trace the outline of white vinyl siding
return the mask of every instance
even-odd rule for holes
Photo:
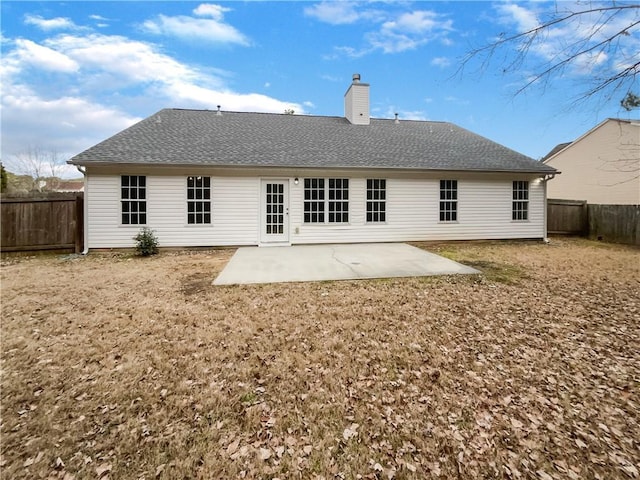
[[[366,179],[351,177],[350,182],[350,223],[346,225],[314,225],[302,223],[301,210],[295,205],[301,205],[303,189],[297,186],[293,187],[290,195],[292,208],[291,223],[292,231],[291,240],[292,244],[333,243],[486,239],[544,238],[544,187],[541,181],[531,181],[529,195],[529,222],[512,222],[512,178],[473,179],[457,180],[458,203],[457,208],[457,222],[440,222],[440,180],[436,178],[430,179],[400,179],[388,178],[386,182],[386,222],[382,224],[366,223]]]
[[[348,223],[331,223],[311,224],[304,222],[304,181],[294,184],[294,177],[306,178],[305,171],[259,171],[248,173],[211,174],[211,224],[189,225],[187,214],[187,174],[152,175],[145,171],[146,179],[147,225],[156,232],[161,247],[260,245],[261,178],[288,178],[289,200],[288,232],[291,244],[488,239],[544,238],[544,183],[532,175],[522,177],[506,175],[459,175],[457,182],[457,222],[440,222],[440,180],[445,177],[435,174],[406,174],[398,179],[388,174],[385,184],[385,222],[367,222],[367,178],[379,178],[379,172],[372,171],[356,172],[317,171],[309,172],[308,178],[349,178]],[[120,198],[120,179],[123,172],[107,174],[89,172],[87,178],[87,223],[89,248],[107,248],[132,247],[140,225],[121,225]],[[525,223],[512,221],[513,181],[529,181],[528,219]]]
[[[256,245],[258,240],[259,180],[253,177],[211,177],[211,224],[189,225],[187,215],[186,175],[180,176],[159,176],[147,175],[146,180],[147,212],[147,226],[156,232],[161,247],[187,246]],[[131,247],[135,244],[132,238],[140,229],[140,225],[120,225],[120,175],[89,175],[87,180],[90,192],[87,196],[87,210],[88,244],[89,248],[114,248]]]

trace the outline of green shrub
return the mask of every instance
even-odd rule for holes
[[[143,256],[148,256],[153,255],[158,253],[158,240],[154,233],[151,229],[147,227],[143,227],[137,235],[133,237],[136,242],[136,254]]]

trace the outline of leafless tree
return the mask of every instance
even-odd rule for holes
[[[64,159],[56,150],[50,149],[44,149],[38,146],[30,146],[16,155],[7,162],[7,166],[15,173],[31,176],[33,180],[33,190],[41,191],[55,189],[56,187],[55,183],[59,180],[64,168]]]
[[[491,43],[469,51],[463,59],[457,74],[462,73],[473,61],[480,60],[482,70],[501,56],[502,73],[518,72],[532,56],[543,59],[533,70],[533,72],[515,92],[516,96],[534,85],[545,86],[555,78],[563,75],[567,69],[579,67],[589,71],[586,87],[574,100],[578,102],[601,94],[608,100],[615,96],[623,108],[629,110],[638,106],[637,97],[632,91],[637,85],[635,81],[640,69],[640,58],[637,47],[640,42],[640,4],[621,3],[614,0],[606,3],[584,2],[557,2],[555,11],[545,17],[540,17],[536,26],[511,35],[502,33]],[[561,39],[558,34],[563,28],[568,35]]]

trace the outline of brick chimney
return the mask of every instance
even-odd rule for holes
[[[356,125],[370,125],[370,115],[369,84],[364,83],[360,83],[360,75],[356,73],[353,76],[353,81],[345,94],[345,116],[350,123]]]

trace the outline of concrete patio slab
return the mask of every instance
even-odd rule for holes
[[[385,243],[383,244],[341,244],[274,247],[242,247],[237,250],[224,269],[213,282],[214,285],[318,281],[402,277],[460,274],[476,274],[480,272],[472,268],[404,243]]]

